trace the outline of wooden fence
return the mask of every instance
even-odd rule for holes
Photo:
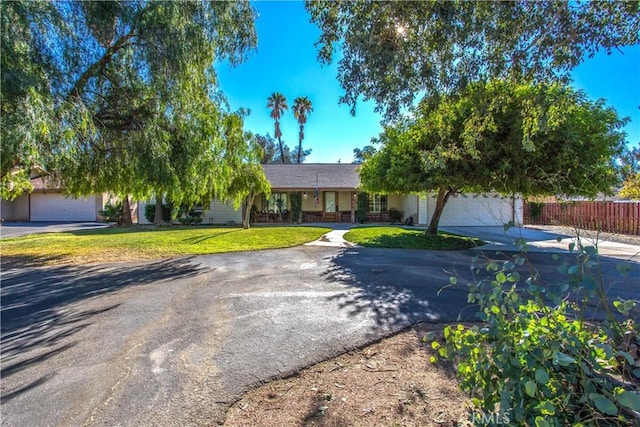
[[[524,220],[525,224],[549,225],[560,225],[576,227],[586,229],[625,234],[640,235],[640,202],[582,202],[550,203],[525,203],[524,210]]]

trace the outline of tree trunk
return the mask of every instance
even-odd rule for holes
[[[283,147],[281,140],[281,133],[279,125],[279,123],[276,119],[275,126],[275,136],[277,137],[279,145],[279,148],[281,156],[281,161],[284,165],[285,161]]]
[[[131,227],[133,224],[131,215],[130,204],[129,196],[127,195],[123,198],[122,205],[122,216],[121,214],[122,221],[122,225],[127,227]]]
[[[163,199],[161,194],[157,194],[156,197],[156,201],[154,217],[154,222],[153,220],[154,225],[159,225],[163,223],[164,221],[164,211],[163,207],[162,200]]]
[[[432,217],[428,227],[425,234],[432,235],[437,235],[439,222],[443,211],[450,196],[456,193],[456,190],[450,188],[446,189],[441,187],[438,191],[436,206]]]
[[[297,162],[298,164],[301,163],[301,154],[303,137],[304,133],[303,132],[304,125],[300,125],[299,142],[297,157]]]
[[[281,139],[282,138],[278,137],[279,148],[281,155],[281,161],[284,165],[285,162],[284,153],[282,144]]]
[[[243,229],[250,229],[251,210],[255,196],[255,194],[254,193],[250,193],[247,197],[247,199],[245,213],[243,221]]]

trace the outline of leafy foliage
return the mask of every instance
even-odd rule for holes
[[[545,286],[535,271],[524,277],[522,272],[527,260],[521,253],[502,263],[491,261],[483,265],[474,260],[473,268],[478,279],[469,283],[468,301],[479,306],[478,316],[483,323],[479,326],[446,326],[444,333],[444,345],[434,340],[431,345],[443,359],[456,358],[457,374],[462,389],[471,394],[474,407],[491,414],[498,408],[501,414],[509,414],[510,419],[519,425],[553,426],[570,425],[636,425],[637,417],[633,412],[640,410],[640,397],[634,390],[640,380],[640,372],[633,371],[634,358],[630,351],[640,343],[640,329],[634,320],[639,313],[634,301],[618,301],[613,304],[624,318],[623,322],[607,307],[613,307],[605,292],[606,283],[598,283],[598,255],[595,246],[579,246],[573,265],[566,261],[560,265],[561,280]],[[588,321],[589,303],[607,309],[607,319],[602,324]],[[624,271],[629,265],[621,263],[620,270]],[[521,244],[521,249],[526,252],[526,244]],[[489,274],[481,279],[484,272]]]
[[[640,200],[640,172],[627,178],[619,192],[619,196],[623,198],[629,199]]]
[[[154,223],[156,210],[156,203],[150,203],[145,205],[145,209],[144,213],[145,217],[149,222]],[[172,206],[163,204],[162,208],[163,210],[163,218],[168,219],[172,218],[172,214],[173,210]]]
[[[281,93],[277,92],[273,92],[267,99],[267,108],[271,109],[270,117],[274,119],[274,133],[275,137],[278,141],[280,150],[280,158],[283,164],[285,162],[285,157],[282,142],[281,140],[282,134],[280,127],[280,119],[285,110],[288,109],[287,101],[285,96]]]
[[[619,196],[623,198],[640,200],[640,148],[636,147],[625,152],[621,157],[622,166],[621,168],[623,185],[619,192]]]
[[[353,149],[354,155],[354,159],[353,164],[362,164],[366,160],[375,154],[376,150],[372,145],[367,145],[361,149],[357,148]]]
[[[578,65],[585,56],[592,56],[599,50],[611,51],[629,45],[637,44],[640,36],[640,7],[637,2],[589,2],[579,3],[543,1],[539,2],[517,1],[496,3],[455,1],[443,2],[395,2],[389,1],[329,2],[318,0],[307,0],[306,7],[313,22],[318,25],[321,35],[317,43],[320,61],[330,63],[336,55],[338,45],[341,53],[338,65],[338,78],[345,92],[340,101],[351,106],[353,114],[359,97],[375,101],[377,111],[384,112],[387,119],[396,118],[403,107],[413,107],[416,96],[453,93],[476,81],[486,78],[511,78],[544,81],[551,79],[567,79],[569,71]]]
[[[99,210],[99,214],[104,217],[104,222],[113,222],[120,223],[122,216],[122,202],[118,202],[115,204],[108,203],[104,206],[104,210]]]
[[[404,212],[394,208],[390,208],[388,211],[389,215],[389,220],[394,223],[397,223],[402,222],[403,216],[404,216]]]
[[[293,192],[289,194],[291,206],[291,218],[293,222],[297,222],[301,218],[302,208],[302,194],[299,192]]]
[[[271,163],[284,163],[288,164],[295,163],[297,153],[291,151],[287,144],[283,141],[284,162],[282,162],[281,154],[276,146],[273,138],[268,133],[265,135],[255,135],[256,142],[262,151],[262,155],[260,157],[260,163],[264,164]],[[307,156],[311,153],[311,149],[302,150],[301,157],[301,162],[304,162]]]
[[[471,85],[460,95],[430,98],[421,103],[414,118],[386,128],[379,138],[382,148],[361,166],[360,173],[363,189],[373,193],[421,193],[432,190],[438,193],[436,208],[427,232],[435,233],[441,213],[449,197],[459,191],[478,192],[497,191],[504,194],[520,193],[525,196],[558,194],[592,196],[601,192],[610,193],[618,177],[614,159],[623,150],[625,134],[619,130],[626,122],[618,117],[614,109],[605,107],[603,101],[591,102],[582,93],[560,84],[519,84],[508,81],[491,81]]]
[[[357,195],[356,214],[356,218],[357,222],[361,224],[365,222],[367,218],[367,214],[369,209],[369,194],[365,192],[359,192]]]
[[[231,135],[241,130],[231,128],[242,124],[224,109],[224,98],[218,90],[215,72],[211,65],[215,61],[240,62],[255,45],[254,12],[249,3],[209,2],[37,2],[13,1],[3,3],[3,39],[2,50],[3,70],[13,70],[3,74],[2,97],[8,100],[12,111],[28,112],[23,119],[18,115],[3,114],[3,155],[2,176],[3,188],[15,187],[13,176],[23,179],[33,165],[56,172],[67,192],[78,195],[107,191],[123,198],[129,194],[141,200],[153,195],[165,197],[178,204],[199,202],[215,194],[226,195],[237,150],[230,146]],[[3,43],[11,33],[22,34],[24,42]],[[25,138],[28,144],[19,145],[14,142]],[[4,129],[15,129],[10,136]]]
[[[294,116],[298,122],[300,127],[299,134],[299,143],[297,153],[297,163],[301,163],[303,150],[302,149],[302,142],[304,138],[304,127],[307,121],[308,116],[313,110],[312,104],[311,100],[307,97],[297,97],[294,101],[293,110]]]

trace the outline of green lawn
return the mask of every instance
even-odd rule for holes
[[[274,227],[254,228],[247,230],[236,228],[212,228],[199,226],[197,227],[175,227],[164,229],[110,228],[64,233],[37,234],[23,237],[0,240],[0,247],[3,266],[16,265],[35,265],[65,263],[82,264],[81,263],[131,261],[179,256],[268,249],[291,247],[315,240],[331,229],[311,227]]]
[[[481,240],[441,232],[436,236],[426,235],[423,230],[416,230],[397,227],[359,227],[350,230],[344,237],[347,241],[364,246],[378,248],[430,249],[431,250],[457,250],[470,248],[484,244]]]

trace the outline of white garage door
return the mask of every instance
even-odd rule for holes
[[[66,197],[60,194],[41,194],[35,193],[31,195],[31,202],[30,217],[31,221],[96,221],[97,213],[95,196],[84,198],[75,199]]]
[[[512,203],[511,198],[492,194],[487,195],[465,194],[457,194],[449,199],[440,220],[439,226],[490,226],[503,225],[512,220]],[[430,194],[427,199],[427,205],[425,210],[423,199],[421,205],[420,220],[424,219],[424,213],[427,213],[427,221],[421,222],[421,224],[426,224],[431,218],[435,209],[436,199]]]

